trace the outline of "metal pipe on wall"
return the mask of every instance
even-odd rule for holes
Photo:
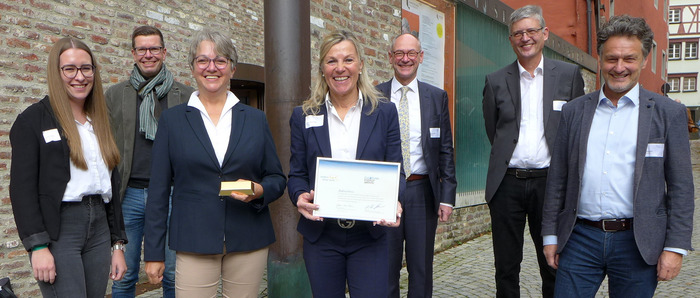
[[[310,55],[310,0],[264,0],[265,85],[265,110],[281,163],[286,174],[289,170],[290,146],[290,131],[288,122],[293,108],[301,103],[309,94],[311,68]],[[288,297],[293,292],[295,297],[311,297],[310,287],[302,255],[302,239],[296,228],[299,214],[286,194],[270,206],[277,240],[270,248],[268,260],[268,297]]]

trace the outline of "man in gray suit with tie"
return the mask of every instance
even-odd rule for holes
[[[553,295],[555,271],[548,266],[543,255],[540,232],[541,214],[546,180],[554,138],[558,127],[561,107],[568,101],[584,94],[582,77],[578,66],[545,58],[542,53],[549,32],[543,20],[541,7],[529,5],[512,12],[509,22],[509,40],[518,60],[487,76],[483,93],[483,114],[486,132],[492,146],[489,163],[485,193],[491,216],[494,254],[496,272],[495,277],[498,297],[520,297],[519,282],[520,264],[523,257],[524,228],[527,220],[532,238],[535,244],[542,282],[542,293],[545,298]]]
[[[432,268],[434,248],[434,241],[438,220],[445,223],[449,218],[455,203],[456,191],[456,182],[452,138],[447,94],[444,90],[416,80],[418,67],[424,58],[419,39],[410,34],[402,34],[395,38],[389,53],[390,61],[394,69],[394,79],[378,85],[377,89],[381,91],[385,97],[395,103],[399,113],[402,155],[407,179],[404,195],[401,199],[403,214],[400,226],[395,229],[388,229],[389,245],[389,297],[400,297],[399,280],[405,243],[406,260],[408,273],[408,297],[432,297]]]
[[[641,71],[646,66],[653,41],[653,33],[644,20],[623,15],[613,17],[598,30],[597,38],[600,72],[604,80],[602,89],[579,98],[564,106],[552,156],[546,191],[542,227],[545,255],[549,264],[557,270],[555,297],[594,297],[604,277],[608,276],[610,297],[652,297],[657,285],[657,280],[671,280],[679,273],[683,257],[691,248],[694,202],[694,193],[685,107],[668,98],[645,90],[638,83]]]

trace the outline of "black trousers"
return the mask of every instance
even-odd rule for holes
[[[546,177],[528,178],[517,178],[513,175],[506,174],[498,189],[489,203],[490,212],[492,223],[492,234],[496,272],[495,276],[497,291],[497,297],[520,297],[519,282],[520,265],[523,258],[523,251],[524,231],[526,220],[529,225],[531,236],[534,243],[542,280],[542,291],[543,297],[553,297],[556,272],[553,268],[549,267],[543,254],[543,247],[541,231],[542,212],[546,181]]]

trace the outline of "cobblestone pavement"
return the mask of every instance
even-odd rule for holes
[[[495,297],[495,290],[492,242],[491,233],[479,237],[456,246],[435,255],[434,264],[434,297]],[[700,297],[700,259],[698,251],[692,251],[683,259],[683,266],[679,275],[674,280],[667,282],[659,282],[655,297]],[[540,280],[533,244],[528,233],[525,237],[524,254],[520,277],[521,297],[541,297]],[[693,156],[693,168],[695,184],[695,216],[692,243],[694,248],[700,249],[700,183],[700,140],[692,140]],[[406,269],[404,267],[401,277],[402,297],[406,297],[407,281]],[[162,297],[161,288],[137,296],[141,298]],[[602,285],[596,297],[607,297],[607,279]],[[260,297],[267,297],[266,275],[261,288]]]

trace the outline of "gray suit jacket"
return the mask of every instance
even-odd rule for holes
[[[447,94],[444,90],[422,82],[418,81],[418,92],[420,97],[421,123],[421,147],[428,170],[428,174],[435,199],[433,203],[434,211],[438,213],[440,203],[445,203],[455,206],[457,180],[456,179],[453,146]],[[387,99],[391,99],[391,80],[380,84],[376,87]],[[433,138],[430,133],[431,129],[439,128],[440,134],[438,138]]]
[[[643,258],[650,265],[656,264],[664,247],[670,247],[691,250],[691,240],[694,205],[694,192],[688,135],[686,123],[687,119],[685,107],[667,98],[640,88],[639,103],[639,117],[634,182],[634,195],[633,199],[634,213],[633,229],[636,243]],[[545,198],[542,227],[542,235],[558,235],[558,254],[565,247],[576,222],[582,177],[587,154],[587,144],[600,90],[581,97],[564,106],[550,166]],[[663,157],[645,157],[649,143],[664,144]]]
[[[492,146],[490,155],[485,192],[486,202],[489,202],[500,185],[518,141],[521,116],[520,77],[517,61],[487,76],[483,93],[483,114],[486,132]],[[578,66],[564,62],[550,59],[545,57],[543,64],[543,116],[545,135],[550,154],[559,123],[560,111],[553,111],[553,100],[560,100],[569,101],[584,94],[584,83]]]
[[[121,155],[121,160],[118,166],[118,170],[121,176],[121,186],[120,193],[123,198],[130,177],[136,128],[135,126],[137,113],[137,94],[135,89],[131,85],[128,80],[126,80],[110,87],[105,93],[105,97],[109,112],[110,122],[116,143]],[[167,96],[168,108],[187,102],[194,89],[190,87],[174,81],[173,84]]]

